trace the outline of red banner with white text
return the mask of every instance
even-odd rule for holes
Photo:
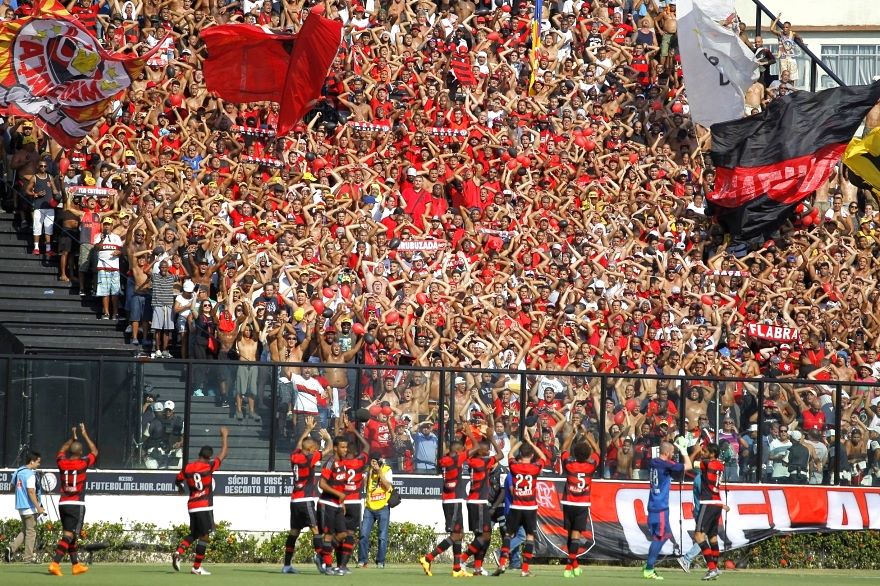
[[[781,533],[880,529],[880,488],[731,484],[722,494],[731,511],[723,515],[719,541],[722,550],[742,548]],[[605,481],[595,481],[592,486],[592,529],[585,537],[592,538],[593,546],[585,557],[603,559],[630,559],[646,557],[650,542],[647,526],[647,510],[648,488],[646,483]],[[564,485],[562,481],[542,480],[538,482],[539,528],[535,555],[539,557],[566,557],[566,534],[563,527],[560,501]],[[676,483],[670,493],[670,524],[673,538],[665,544],[661,554],[668,555],[691,549],[694,526],[692,483],[683,482],[679,493]]]

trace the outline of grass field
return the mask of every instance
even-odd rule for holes
[[[299,566],[300,575],[281,575],[280,567],[265,565],[222,565],[204,566],[213,573],[206,578],[188,574],[189,566],[182,567],[180,574],[174,572],[170,565],[149,565],[95,564],[87,574],[71,577],[69,563],[63,566],[65,574],[62,578],[49,575],[44,566],[16,564],[0,566],[0,584],[8,586],[49,584],[60,581],[65,583],[78,582],[86,586],[158,586],[206,581],[215,586],[233,586],[303,583],[332,582],[339,585],[376,586],[407,585],[414,584],[436,586],[446,584],[479,581],[523,583],[542,585],[565,583],[599,584],[617,586],[644,585],[649,582],[642,579],[640,569],[597,566],[588,566],[581,577],[568,580],[562,579],[562,566],[533,566],[534,576],[528,579],[521,578],[518,571],[512,571],[499,578],[481,578],[453,579],[449,574],[449,566],[437,565],[435,575],[428,579],[417,566],[389,567],[383,570],[373,568],[355,569],[351,575],[342,577],[320,577],[312,566]],[[764,584],[775,586],[791,586],[865,584],[880,579],[880,572],[835,570],[818,571],[802,570],[736,570],[726,572],[715,582],[723,585],[758,586]],[[686,575],[676,566],[658,567],[658,572],[665,577],[664,584],[699,584],[704,571],[696,568]]]

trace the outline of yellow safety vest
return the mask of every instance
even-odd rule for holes
[[[392,490],[386,490],[379,481],[380,476],[384,477],[385,474],[392,470],[388,465],[383,465],[380,470],[379,474],[375,474],[371,468],[367,480],[366,503],[367,507],[371,510],[380,510],[387,506]]]

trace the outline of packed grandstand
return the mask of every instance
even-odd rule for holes
[[[531,54],[534,6],[527,2],[325,2],[323,16],[344,22],[342,44],[313,109],[286,136],[277,136],[278,104],[226,102],[207,89],[202,67],[207,54],[199,33],[213,24],[252,23],[278,33],[297,32],[312,5],[302,2],[200,1],[97,3],[79,0],[69,8],[109,51],[160,49],[88,136],[72,149],[61,149],[25,116],[5,118],[8,177],[17,183],[16,220],[22,232],[34,230],[33,253],[59,257],[59,280],[78,282],[81,296],[95,299],[99,318],[126,321],[133,352],[153,359],[188,358],[230,361],[198,379],[198,391],[235,404],[235,416],[245,416],[264,382],[246,363],[271,361],[377,365],[361,385],[343,368],[285,369],[285,380],[313,380],[314,403],[290,406],[291,416],[319,413],[324,426],[355,402],[395,428],[389,454],[398,470],[421,469],[412,449],[438,420],[439,374],[396,369],[398,365],[563,372],[529,379],[524,390],[518,374],[462,374],[447,380],[456,391],[451,417],[503,438],[518,433],[523,402],[527,425],[548,453],[556,453],[563,426],[595,430],[605,411],[606,477],[644,478],[651,447],[676,434],[686,404],[685,425],[697,436],[712,425],[719,427],[728,479],[827,482],[832,471],[836,412],[846,441],[838,472],[846,483],[880,483],[880,388],[848,386],[839,406],[829,381],[874,382],[880,374],[877,279],[880,236],[875,197],[851,183],[842,165],[763,246],[735,250],[706,205],[715,180],[708,131],[692,122],[676,41],[675,3],[661,0],[544,3],[539,50]],[[763,74],[745,96],[752,113],[796,90],[785,52],[795,34],[774,22],[783,54],[774,54],[754,38],[742,37],[762,59]],[[760,406],[755,385],[626,379],[630,373],[768,379]],[[785,455],[793,439],[808,447],[810,460],[792,471]],[[606,404],[600,404],[601,382],[588,374],[609,374]],[[6,19],[28,13],[29,1],[7,8]],[[788,385],[793,378],[817,381],[815,385]],[[763,437],[763,462],[754,461]]]

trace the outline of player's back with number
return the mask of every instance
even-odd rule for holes
[[[93,453],[80,457],[69,456],[64,450],[57,454],[57,463],[61,480],[60,493],[60,504],[75,504],[84,503],[88,467],[94,467],[96,459]]]
[[[571,456],[568,452],[563,452],[562,457],[563,472],[566,479],[562,504],[578,506],[591,506],[591,488],[593,475],[598,467],[599,462],[598,457],[594,452],[587,461],[580,462]]]
[[[189,493],[187,506],[190,512],[213,510],[213,473],[220,468],[221,458],[215,458],[209,461],[197,460],[186,465],[177,475],[177,482],[180,485],[184,483]]]
[[[723,479],[724,465],[720,460],[713,459],[700,461],[700,471],[701,479],[699,495],[700,504],[723,504],[720,494],[721,484]]]
[[[528,462],[511,461],[509,467],[509,471],[512,481],[512,492],[511,508],[528,510],[537,509],[537,502],[536,483],[544,465],[544,461],[539,460]]]
[[[669,494],[673,475],[683,473],[684,467],[681,463],[677,463],[670,460],[665,460],[659,457],[651,459],[650,466],[650,489],[648,507],[648,511],[661,511],[669,509]]]

